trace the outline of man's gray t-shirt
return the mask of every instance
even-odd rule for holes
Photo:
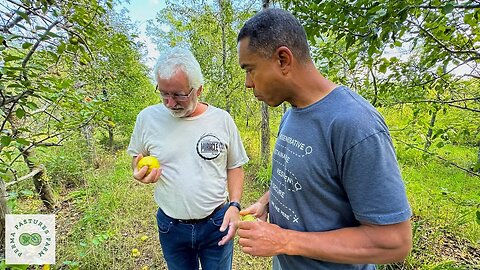
[[[359,226],[360,222],[376,224],[390,224],[399,223],[409,219],[411,212],[406,196],[404,186],[387,126],[378,111],[359,95],[340,85],[321,100],[305,108],[292,108],[283,116],[272,159],[272,175],[270,189],[270,221],[283,228],[306,232],[315,232],[335,230],[341,228]],[[278,258],[283,270],[292,269],[375,269],[375,265],[349,265],[329,263],[298,256],[279,255]]]

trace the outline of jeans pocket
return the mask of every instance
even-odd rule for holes
[[[158,212],[157,213],[157,222],[158,228],[160,233],[165,234],[169,232],[171,227],[172,227],[173,223],[171,219],[163,213],[163,211],[159,208]]]
[[[228,205],[226,205],[216,213],[210,218],[209,222],[212,222],[214,226],[220,227],[223,222],[224,217],[225,213],[228,208]]]

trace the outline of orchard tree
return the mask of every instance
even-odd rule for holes
[[[56,205],[48,180],[47,169],[35,156],[39,147],[59,146],[81,130],[94,143],[92,128],[96,125],[113,127],[134,125],[134,116],[154,95],[144,95],[141,91],[152,86],[146,75],[148,69],[140,63],[139,46],[131,41],[132,36],[121,29],[122,22],[112,20],[112,0],[102,1],[13,1],[9,0],[0,4],[1,31],[0,40],[0,121],[1,125],[0,144],[0,215],[0,225],[3,229],[4,215],[10,211],[6,206],[6,188],[26,179],[33,178],[35,187],[46,207],[52,211]],[[123,116],[118,110],[124,110]]]
[[[93,115],[90,105],[90,100],[80,92],[78,82],[66,75],[64,67],[72,64],[85,65],[93,58],[89,50],[89,44],[102,24],[101,18],[105,12],[105,8],[109,6],[109,2],[101,4],[89,1],[65,1],[61,2],[47,1],[8,1],[1,6],[2,32],[0,39],[2,44],[0,48],[2,65],[0,82],[1,102],[1,128],[2,132],[1,143],[0,171],[2,179],[18,181],[18,166],[14,166],[22,157],[30,172],[39,171],[33,177],[36,187],[46,206],[51,210],[54,206],[54,201],[49,187],[45,170],[35,159],[35,151],[36,147],[58,145],[68,137],[68,133],[88,123]]]
[[[416,0],[390,1],[385,0],[373,1],[362,0],[352,1],[311,1],[283,0],[283,5],[290,10],[303,22],[315,56],[320,67],[328,76],[348,85],[372,101],[375,106],[411,106],[413,114],[411,119],[415,127],[410,138],[421,139],[410,143],[430,154],[431,146],[440,147],[452,143],[453,134],[469,134],[468,141],[478,144],[480,153],[480,141],[477,136],[479,128],[480,98],[478,90],[474,87],[480,78],[480,3],[476,1],[420,1]],[[446,127],[437,127],[438,113],[446,114],[450,112],[465,115],[464,121],[474,125],[456,125],[452,123]],[[429,121],[420,121],[425,116],[429,117]],[[477,160],[474,168],[478,169],[479,164]],[[470,168],[462,168],[471,172]]]

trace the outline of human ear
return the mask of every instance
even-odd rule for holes
[[[287,74],[290,70],[293,58],[293,54],[289,48],[285,46],[278,47],[275,53],[279,66],[282,71],[283,74]]]

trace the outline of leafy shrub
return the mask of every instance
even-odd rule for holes
[[[53,184],[68,187],[73,187],[81,186],[84,182],[83,172],[88,168],[85,160],[87,152],[84,143],[79,143],[81,140],[77,138],[67,141],[60,147],[51,147],[44,151],[44,163],[47,169],[48,174]]]

